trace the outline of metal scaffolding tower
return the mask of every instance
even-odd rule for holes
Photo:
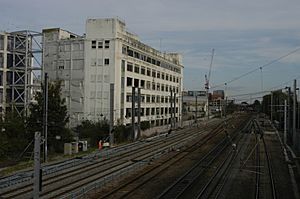
[[[41,43],[42,33],[26,30],[8,33],[2,33],[0,39],[3,44],[2,49],[0,49],[1,57],[3,57],[2,69],[1,73],[3,90],[2,88],[2,113],[9,111],[16,112],[20,115],[25,115],[28,113],[28,109],[29,105],[32,101],[35,92],[40,89],[40,80],[39,76],[41,73],[42,66],[41,64],[42,50]]]

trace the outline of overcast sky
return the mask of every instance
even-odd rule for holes
[[[141,41],[163,51],[179,52],[183,54],[184,74],[184,89],[204,89],[204,75],[208,72],[212,48],[215,48],[211,79],[211,85],[223,85],[214,89],[226,89],[223,84],[245,73],[260,67],[300,47],[300,0],[294,0],[197,0],[58,0],[0,0],[0,30],[11,31],[22,29],[28,29],[39,31],[43,28],[52,27],[59,27],[82,35],[85,31],[85,19],[90,18],[103,18],[118,17],[125,21],[128,30],[139,35]],[[280,85],[284,87],[284,81],[291,85],[292,79],[300,77],[300,50],[275,63],[267,66],[227,85],[228,95],[258,92],[262,90],[267,90]]]

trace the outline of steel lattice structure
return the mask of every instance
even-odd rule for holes
[[[0,59],[2,59],[2,65],[0,60],[1,74],[1,103],[1,112],[4,113],[8,111],[16,112],[20,115],[26,115],[28,112],[28,108],[33,99],[34,92],[40,89],[40,83],[39,76],[42,68],[41,61],[42,54],[41,39],[42,33],[26,30],[8,33],[0,33]]]

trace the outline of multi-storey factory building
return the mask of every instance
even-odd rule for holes
[[[58,79],[62,81],[62,87],[63,97],[65,97],[71,120],[71,126],[75,125],[82,120],[88,119],[96,121],[110,118],[110,84],[114,84],[114,103],[113,107],[114,115],[114,124],[118,123],[128,124],[131,122],[132,92],[132,87],[136,87],[141,88],[141,121],[149,121],[152,126],[157,126],[170,124],[171,110],[175,110],[175,121],[181,121],[181,96],[183,77],[183,68],[181,55],[174,53],[163,53],[141,42],[137,36],[127,31],[125,23],[118,19],[114,18],[112,19],[88,19],[86,23],[86,34],[79,36],[70,32],[57,28],[43,30],[44,66],[44,72],[47,72],[52,80]],[[171,91],[176,94],[176,105],[174,109],[171,109],[170,96]]]

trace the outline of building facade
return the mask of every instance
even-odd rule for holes
[[[27,114],[29,105],[32,101],[34,96],[34,92],[40,88],[38,73],[41,71],[41,66],[39,62],[42,54],[42,50],[38,41],[41,37],[41,33],[25,30],[27,31],[10,32],[12,33],[4,32],[0,32],[0,113],[3,114],[6,112],[15,112],[21,116]]]
[[[171,114],[170,96],[171,92],[176,93],[175,120],[180,122],[181,118],[181,96],[183,77],[183,70],[182,59],[180,55],[176,53],[162,53],[147,45],[141,42],[137,36],[127,31],[125,23],[118,19],[88,19],[86,23],[86,33],[83,37],[58,28],[43,30],[44,66],[44,72],[48,73],[51,80],[62,80],[62,87],[63,97],[65,97],[71,120],[71,126],[75,126],[81,121],[86,119],[95,121],[110,118],[110,85],[114,84],[114,102],[113,106],[114,116],[114,124],[120,123],[127,124],[131,123],[132,91],[132,87],[141,88],[141,121],[149,121],[152,126],[156,126],[165,125],[170,123]]]
[[[202,117],[205,115],[206,108],[207,104],[207,96],[206,91],[183,91],[183,114],[185,118],[184,117],[185,120],[194,119],[197,115],[197,118]]]

